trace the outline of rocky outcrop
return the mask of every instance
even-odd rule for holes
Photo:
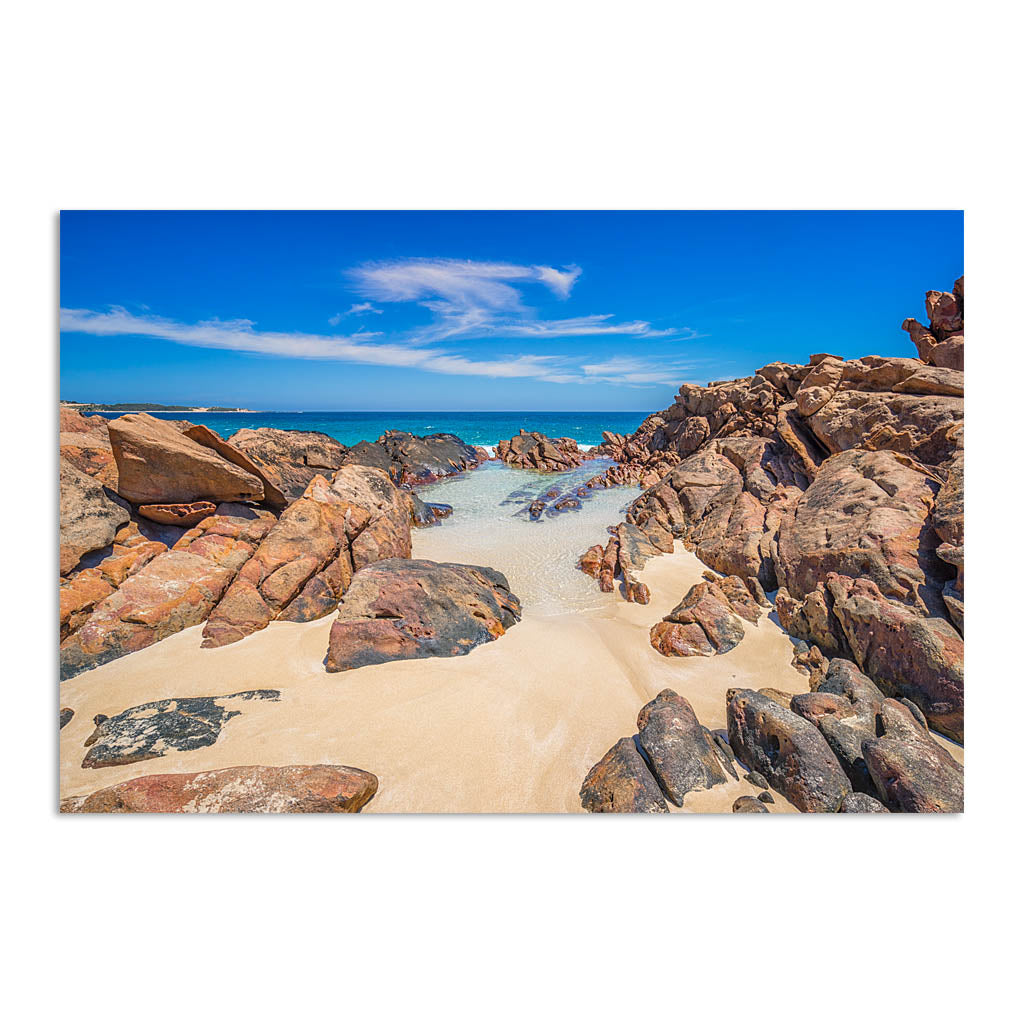
[[[242,639],[280,617],[289,621],[311,621],[333,611],[357,568],[383,557],[408,556],[411,546],[408,496],[400,493],[384,473],[368,467],[350,466],[339,469],[331,484],[321,475],[313,478],[301,498],[292,503],[270,529],[210,617],[203,632],[203,647],[217,647]]]
[[[273,479],[264,470],[260,465],[242,451],[220,437],[218,433],[203,425],[190,425],[183,432],[185,436],[201,445],[214,451],[229,463],[259,479],[263,485],[263,501],[270,507],[278,510],[286,507],[290,500],[277,486]]]
[[[60,410],[59,429],[60,455],[83,473],[96,479],[98,483],[116,492],[118,479],[117,468],[109,438],[106,419],[101,416],[83,416],[77,410],[62,406]]]
[[[479,449],[465,443],[454,434],[446,433],[418,436],[402,431],[386,431],[376,442],[363,441],[347,450],[343,457],[343,465],[357,464],[373,466],[386,472],[398,486],[407,487],[425,485],[476,467],[482,461]]]
[[[732,695],[727,707],[729,742],[737,757],[750,768],[761,773],[775,789],[784,795],[801,811],[836,812],[852,788],[839,762],[817,728],[805,719],[754,690],[741,690]]]
[[[511,467],[537,470],[550,473],[561,472],[580,466],[587,456],[580,452],[576,441],[570,438],[561,438],[553,439],[539,433],[520,430],[519,435],[499,442],[496,453],[498,458]]]
[[[204,519],[216,513],[217,506],[211,502],[200,501],[186,504],[162,504],[142,505],[138,507],[137,511],[140,516],[154,522],[167,525],[174,525],[187,528],[196,525]]]
[[[104,548],[111,544],[118,529],[129,521],[129,512],[123,505],[116,502],[97,480],[78,469],[63,455],[60,460],[60,539],[59,562],[60,574],[64,576],[75,568],[83,556],[90,552]]]
[[[658,784],[638,750],[632,738],[624,737],[618,741],[587,775],[580,790],[580,797],[584,810],[593,813],[668,813],[668,808]]]
[[[650,642],[655,649],[667,656],[711,655],[724,653],[732,649],[744,638],[744,628],[738,616],[756,624],[763,611],[739,577],[730,576],[722,579],[707,580],[692,586],[680,603],[660,622],[655,624],[650,631]]]
[[[259,478],[225,459],[214,450],[192,440],[171,423],[141,413],[125,415],[109,422],[108,427],[113,453],[118,469],[118,494],[134,504],[190,503],[196,501],[262,501],[265,487]]]
[[[331,436],[319,432],[284,430],[263,427],[255,429],[246,428],[233,433],[226,442],[249,459],[262,479],[266,481],[289,502],[300,498],[315,476],[322,475],[329,477],[342,466],[346,448]]]
[[[204,772],[145,776],[103,789],[84,797],[72,797],[61,802],[61,813],[358,813],[374,796],[378,787],[377,777],[371,773],[351,767],[332,765],[297,765],[281,767],[259,766],[236,767]]]
[[[84,768],[100,768],[130,764],[163,756],[169,752],[189,751],[212,745],[230,719],[243,713],[253,700],[278,700],[281,694],[276,690],[253,690],[215,697],[174,698],[150,702],[121,712],[111,717],[97,716],[95,731],[84,743],[89,749],[82,763]]]
[[[829,657],[851,658],[888,695],[906,697],[921,707],[933,727],[956,739],[962,737],[963,523],[963,279],[948,293],[928,293],[929,330],[906,323],[922,358],[867,356],[849,361],[826,353],[812,355],[807,364],[770,363],[749,378],[682,386],[672,407],[648,417],[632,436],[607,435],[598,451],[623,463],[589,483],[594,487],[628,481],[646,484],[597,560],[593,547],[579,564],[608,592],[621,575],[627,600],[632,590],[619,536],[625,526],[640,531],[655,551],[672,549],[662,539],[677,540],[718,573],[740,577],[753,592],[778,590],[776,605],[782,626],[808,645],[806,670],[818,680]],[[698,653],[708,649],[692,628],[688,644]],[[657,626],[668,644],[684,631]]]
[[[480,567],[392,557],[358,570],[344,596],[331,631],[326,664],[327,672],[337,672],[395,660],[458,656],[499,637],[521,619],[519,600],[510,592],[506,578],[496,570]]]
[[[657,781],[668,798],[680,808],[687,792],[709,789],[727,780],[720,758],[706,731],[699,722],[689,701],[667,688],[640,711],[637,721],[639,743]]]

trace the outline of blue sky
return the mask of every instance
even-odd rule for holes
[[[963,216],[956,212],[69,212],[61,214],[61,397],[67,400],[238,406],[266,410],[656,410],[669,404],[680,383],[744,376],[770,360],[804,362],[812,352],[827,351],[843,356],[916,354],[899,325],[907,315],[923,319],[924,291],[949,288],[963,270]]]

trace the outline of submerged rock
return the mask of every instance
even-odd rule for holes
[[[226,722],[244,711],[246,703],[255,700],[278,700],[281,692],[267,689],[247,691],[216,697],[173,698],[155,701],[131,708],[111,717],[97,716],[96,729],[84,744],[90,748],[82,763],[83,768],[99,768],[130,764],[159,757],[171,751],[187,751],[209,746],[216,742]]]
[[[235,767],[203,772],[146,776],[103,789],[85,797],[72,797],[61,802],[61,813],[358,813],[374,796],[378,787],[377,776],[359,769],[334,765],[298,765],[282,767],[259,766]]]
[[[338,609],[338,616],[331,630],[326,666],[331,673],[394,660],[465,655],[481,644],[499,638],[521,618],[520,605],[503,574],[490,568],[391,557],[357,571]]]

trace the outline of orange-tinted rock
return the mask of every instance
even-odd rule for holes
[[[282,430],[274,428],[246,429],[235,432],[227,441],[234,449],[242,452],[260,472],[261,478],[265,480],[289,502],[299,498],[316,475],[329,476],[342,466],[346,448],[330,436],[319,432]]]
[[[544,472],[561,472],[581,465],[585,458],[579,449],[576,441],[570,438],[561,438],[553,439],[539,433],[521,430],[518,436],[499,442],[496,453],[497,457],[508,465],[518,468],[538,470]]]
[[[60,460],[60,539],[59,568],[62,576],[73,570],[85,554],[105,547],[111,544],[119,528],[129,521],[129,513],[126,508],[114,501],[97,480],[84,473],[62,456]]]
[[[643,758],[637,750],[633,738],[625,737],[618,741],[588,773],[579,791],[583,809],[592,813],[668,813],[668,808],[658,784]]]
[[[729,651],[743,639],[744,629],[736,615],[740,615],[755,624],[763,612],[741,580],[734,576],[719,580],[706,581],[692,586],[678,606],[651,629],[650,640],[655,649],[667,656],[706,656]]]
[[[61,813],[357,813],[372,799],[378,788],[377,776],[359,769],[334,765],[299,765],[282,767],[256,766],[229,768],[205,772],[146,776],[103,789],[86,797],[72,797],[61,802]]]
[[[223,439],[214,431],[203,425],[192,425],[184,431],[185,436],[214,451],[227,461],[261,480],[264,486],[264,502],[274,508],[281,509],[287,505],[289,500],[276,485],[269,475],[254,461],[242,451]]]
[[[137,510],[140,515],[154,522],[185,527],[192,527],[216,512],[217,505],[206,501],[199,501],[186,504],[160,504],[140,505]]]
[[[118,494],[137,504],[189,503],[200,500],[219,501],[261,501],[264,496],[263,483],[259,478],[224,459],[212,449],[197,443],[168,422],[140,413],[123,416],[110,422],[108,426],[113,452],[118,468]]]
[[[169,551],[158,556],[142,569],[126,579],[116,591],[98,603],[83,625],[60,645],[61,678],[67,678],[148,646],[176,632],[204,621],[234,575],[233,570],[215,564],[197,555],[181,551]]]
[[[108,434],[106,419],[100,416],[83,416],[74,409],[62,406],[60,410],[60,454],[78,469],[87,475],[94,477],[100,484],[116,491],[118,475]]]
[[[600,545],[594,545],[580,557],[579,563],[582,570],[593,578],[597,579],[600,574],[602,561],[604,556],[604,548]]]

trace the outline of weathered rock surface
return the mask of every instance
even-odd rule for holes
[[[185,436],[214,451],[228,462],[262,481],[264,490],[263,501],[272,508],[283,509],[291,500],[279,489],[274,481],[261,466],[241,450],[223,439],[218,433],[203,425],[192,425],[183,431]]]
[[[343,464],[359,464],[373,466],[386,472],[398,486],[408,487],[428,484],[476,467],[482,461],[479,450],[465,443],[454,434],[446,433],[418,436],[402,431],[386,431],[376,442],[363,441],[347,450],[343,457]]]
[[[222,769],[204,772],[146,776],[103,789],[85,797],[72,797],[61,802],[61,813],[358,813],[374,796],[378,787],[377,777],[371,773],[351,767],[332,765],[298,765],[285,767],[253,766]]]
[[[668,813],[668,808],[658,784],[631,737],[624,737],[618,741],[587,775],[580,790],[580,796],[583,808],[592,813]]]
[[[732,649],[744,638],[744,628],[737,615],[755,624],[763,611],[739,577],[731,576],[718,580],[701,582],[693,586],[675,608],[650,630],[650,640],[655,649],[667,656],[711,655],[724,653]]]
[[[113,453],[118,469],[118,494],[135,504],[188,503],[200,500],[219,501],[262,501],[265,487],[259,478],[226,460],[213,450],[191,439],[170,423],[143,413],[125,415],[109,422],[108,427]]]
[[[82,762],[84,768],[99,768],[130,764],[162,756],[171,751],[189,751],[212,745],[228,721],[246,710],[247,703],[256,700],[278,700],[281,694],[276,690],[254,690],[216,697],[174,698],[150,702],[121,712],[111,717],[97,716],[96,728],[85,744],[90,749]]]
[[[425,502],[415,494],[411,494],[412,510],[412,525],[421,528],[425,528],[436,524],[442,520],[451,516],[453,512],[452,506],[443,503]]]
[[[205,501],[199,501],[186,504],[162,504],[140,505],[137,510],[139,515],[156,523],[181,526],[186,528],[196,525],[204,519],[216,513],[217,506],[211,502]]]
[[[508,465],[516,468],[533,469],[545,472],[561,472],[581,465],[585,457],[579,449],[576,441],[570,438],[561,438],[553,439],[539,433],[522,430],[518,435],[510,439],[500,441],[496,450],[497,457]]]
[[[411,549],[409,496],[400,492],[382,471],[354,464],[340,468],[331,484],[322,476],[313,477],[302,497],[291,504],[265,536],[211,615],[203,632],[203,647],[217,647],[242,639],[280,617],[290,621],[310,621],[332,612],[350,583],[354,570],[385,557],[407,557]]]
[[[773,787],[802,811],[837,812],[844,798],[851,792],[850,782],[829,746],[814,725],[770,699],[752,690],[742,690],[732,696],[728,704],[728,727],[730,744],[737,757],[750,768],[761,773]]]
[[[80,471],[96,479],[101,485],[117,491],[118,474],[108,433],[106,419],[98,415],[84,416],[75,410],[62,405],[60,409],[59,432],[60,455]]]
[[[510,593],[506,578],[495,570],[481,567],[392,557],[362,568],[354,577],[340,605],[337,618],[331,630],[326,667],[332,673],[395,660],[465,655],[481,644],[499,638],[521,618],[519,599]]]
[[[227,443],[247,457],[265,481],[288,502],[299,498],[316,475],[330,476],[342,466],[346,447],[329,435],[318,432],[283,430],[272,428],[244,429],[236,432],[227,439]]]
[[[112,543],[118,529],[129,521],[129,511],[113,500],[98,480],[77,469],[68,459],[60,457],[60,537],[59,568],[62,576],[73,570],[85,554],[106,547]]]
[[[762,801],[756,798],[748,795],[737,797],[732,806],[732,813],[770,813]]]
[[[62,729],[69,723],[74,716],[75,713],[73,709],[68,707],[63,707],[60,709],[59,722],[59,728]]]
[[[964,768],[933,739],[906,706],[894,700],[887,699],[882,702],[878,713],[877,738],[866,741],[863,746],[864,759],[878,792],[891,809],[906,812],[930,812],[961,813],[964,808]]]
[[[888,808],[875,798],[863,793],[855,792],[845,798],[840,809],[840,813],[889,813]]]
[[[675,805],[682,806],[686,793],[710,788],[727,780],[718,755],[710,743],[689,702],[669,688],[661,692],[640,711],[637,721],[640,745],[645,753],[652,772],[664,792]]]

